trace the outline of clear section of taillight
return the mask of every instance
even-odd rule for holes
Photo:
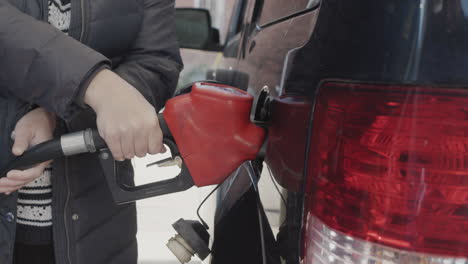
[[[468,259],[468,90],[436,87],[359,84],[352,83],[328,82],[320,87],[314,112],[313,130],[308,165],[308,178],[305,209],[308,221],[315,217],[335,232],[340,232],[349,236],[373,244],[409,252],[445,256],[448,262],[456,258]],[[317,231],[305,229],[306,241],[316,241],[312,236],[317,236]],[[395,261],[395,263],[427,263],[423,262]]]
[[[311,216],[307,224],[308,235],[307,236],[307,249],[306,247],[307,256],[304,263],[323,264],[468,264],[468,260],[464,258],[456,258],[419,253],[396,249],[349,236],[341,232],[332,229],[326,225],[316,217]]]

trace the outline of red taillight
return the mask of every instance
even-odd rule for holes
[[[453,257],[468,258],[468,90],[410,86],[376,85],[329,82],[324,84],[320,89],[315,107],[308,176],[305,234],[306,248],[317,241],[317,222],[344,236],[400,250]],[[306,250],[305,259],[314,259]]]

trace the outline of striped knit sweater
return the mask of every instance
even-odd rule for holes
[[[20,243],[37,245],[44,244],[50,244],[52,241],[52,195],[51,174],[52,168],[50,167],[44,171],[43,175],[27,185],[18,191],[17,222],[17,232],[16,241]],[[48,23],[67,34],[69,29],[71,13],[70,14],[71,5],[70,0],[49,0],[49,4]]]

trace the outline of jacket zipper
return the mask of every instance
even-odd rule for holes
[[[38,1],[40,2],[40,6],[41,14],[40,14],[42,21],[47,22],[48,20],[48,0],[44,0],[42,1]]]
[[[80,0],[81,8],[81,32],[80,34],[79,41],[83,43],[85,35],[86,25],[85,27],[86,22],[85,20],[86,16],[85,11],[85,0]]]
[[[53,165],[55,169],[52,172],[52,185],[54,194],[53,197],[53,203],[61,206],[63,215],[61,216],[53,211],[53,231],[55,257],[56,263],[72,264],[72,256],[70,244],[71,244],[70,237],[69,222],[67,218],[67,208],[69,207],[71,196],[71,191],[69,179],[69,168],[68,170],[69,160],[65,156],[61,162]],[[63,126],[58,122],[58,131],[63,131]],[[58,172],[62,172],[62,174],[57,174]],[[61,188],[57,188],[57,186],[62,186]],[[61,221],[58,220],[62,217]]]
[[[72,264],[71,258],[70,237],[68,225],[67,212],[67,208],[69,207],[70,197],[70,188],[68,168],[68,158],[65,158],[64,164],[65,166],[64,170],[64,174],[67,192],[66,190],[66,198],[64,206],[63,214],[64,228],[66,240],[66,257],[68,264]],[[80,0],[81,24],[81,30],[79,40],[82,44],[84,42],[86,30],[86,17],[85,0]],[[68,127],[65,123],[64,127]]]
[[[66,211],[68,207],[70,198],[70,187],[68,175],[68,158],[65,158],[65,164],[64,173],[67,190],[67,194],[66,198],[63,213],[64,211],[63,217],[65,233],[67,244],[67,257],[68,263],[72,264],[71,263],[70,248],[70,241],[67,218],[67,211]]]

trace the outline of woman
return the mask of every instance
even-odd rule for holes
[[[0,165],[4,166],[15,155],[20,155],[29,147],[51,138],[53,130],[58,134],[96,127],[118,161],[151,153],[159,153],[162,149],[161,134],[155,110],[159,110],[174,90],[182,65],[174,33],[174,1],[168,0],[0,0],[0,150],[2,154]],[[54,161],[50,170],[45,163],[24,171],[11,171],[0,181],[0,226],[0,264],[43,263],[73,264],[78,263],[137,263],[136,224],[135,204],[117,206],[113,202],[96,156],[91,154]],[[118,164],[120,174],[131,184],[133,176],[131,164],[126,161]],[[14,130],[14,142],[9,138]]]

